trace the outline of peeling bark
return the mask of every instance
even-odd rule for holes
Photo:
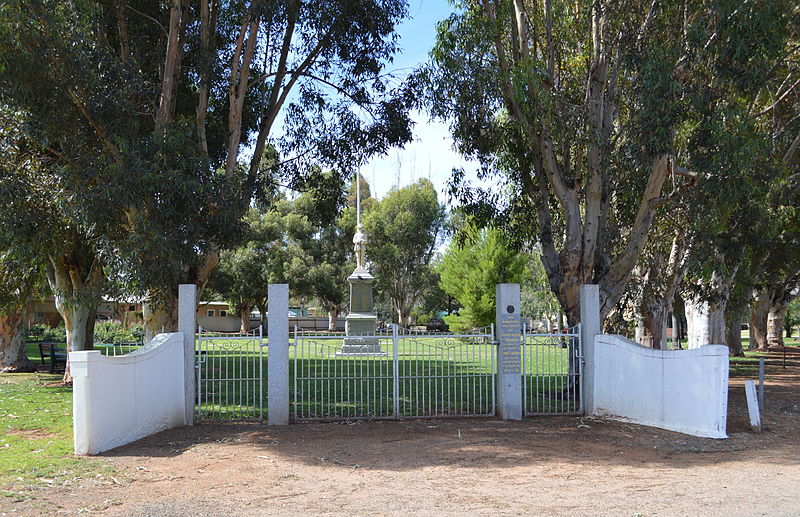
[[[683,230],[678,230],[673,237],[668,259],[663,251],[656,249],[650,255],[647,260],[648,265],[643,279],[642,297],[638,305],[637,330],[637,341],[644,346],[660,349],[666,349],[666,337],[667,319],[671,313],[676,293],[685,276],[688,265],[689,246],[687,242]]]
[[[142,304],[143,312],[144,340],[148,342],[160,333],[176,332],[178,329],[178,302],[176,294],[170,293],[158,301],[149,301]]]
[[[725,344],[727,328],[726,324],[725,313],[732,286],[736,273],[736,268],[728,277],[724,277],[716,271],[712,273],[710,286],[715,293],[715,298],[710,302],[691,294],[684,297],[685,308],[687,320],[688,332],[687,348],[691,349],[710,344]]]
[[[330,307],[326,310],[328,310],[328,330],[332,332],[336,330],[336,322],[340,313],[340,309],[337,305],[337,307]]]
[[[750,316],[749,335],[749,349],[766,350],[768,346],[767,337],[767,330],[768,316],[772,298],[772,293],[767,289],[762,288],[754,290]]]
[[[741,357],[744,356],[741,335],[741,331],[742,321],[744,317],[744,311],[738,309],[737,311],[729,312],[727,316],[726,333],[725,343],[729,348],[729,355]]]
[[[101,296],[101,291],[106,280],[101,262],[91,251],[86,248],[77,236],[73,233],[71,244],[64,253],[50,257],[50,266],[47,272],[47,279],[54,296],[56,308],[64,320],[66,330],[67,352],[74,351],[90,350],[93,344],[96,309]],[[69,359],[67,361],[63,381],[67,384],[72,382]]]
[[[252,310],[252,306],[246,304],[240,311],[240,332],[245,334],[250,332],[250,314]]]
[[[783,335],[784,325],[784,319],[787,307],[777,306],[779,307],[772,307],[768,313],[767,328],[767,343],[768,347],[780,347],[784,346],[784,339]]]
[[[26,305],[22,305],[15,310],[0,312],[0,372],[4,373],[21,372],[31,372],[35,371],[35,367],[26,354],[24,328],[24,320],[26,312]]]

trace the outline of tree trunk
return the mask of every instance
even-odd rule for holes
[[[656,349],[666,349],[666,329],[667,315],[668,311],[662,306],[660,307],[653,307],[642,317],[638,320],[637,331],[637,342],[641,345]]]
[[[267,304],[266,303],[262,304],[256,304],[259,310],[260,318],[260,324],[263,335],[267,335],[268,330],[267,325]]]
[[[80,243],[80,239],[76,237],[71,248],[63,254],[51,257],[51,266],[47,272],[47,279],[53,293],[56,307],[65,323],[67,352],[88,350],[92,349],[97,306],[105,279],[102,265],[93,254]],[[71,384],[70,362],[68,355],[63,380],[64,384]]]
[[[65,325],[67,345],[67,352],[91,350],[93,346],[93,333],[96,314],[96,303],[77,299],[67,300],[65,296],[55,295],[56,306],[64,321]],[[68,354],[63,380],[64,384],[72,384],[72,379],[70,369],[69,355]]]
[[[772,307],[769,312],[767,324],[767,347],[780,347],[784,346],[783,330],[784,324],[784,319],[786,311],[786,307],[778,308]]]
[[[146,344],[158,334],[165,332],[176,332],[178,329],[178,303],[176,294],[172,292],[166,295],[167,300],[163,301],[147,301],[142,305],[143,312],[144,340]]]
[[[249,305],[247,305],[241,309],[240,314],[240,332],[245,334],[250,332],[250,314],[253,308]]]
[[[329,307],[328,310],[328,330],[332,332],[336,331],[336,324],[340,311],[339,307]]]
[[[740,357],[744,356],[741,337],[741,328],[744,312],[740,310],[729,312],[727,319],[726,334],[725,344],[729,347],[729,355]]]
[[[756,289],[754,291],[750,317],[749,334],[749,349],[766,350],[768,346],[767,335],[767,328],[769,311],[772,295],[765,289]]]
[[[720,302],[714,304],[687,296],[684,301],[687,319],[688,333],[687,348],[691,349],[710,344],[725,344],[725,333],[726,333],[724,304]]]
[[[402,308],[398,308],[397,311],[398,319],[398,323],[401,327],[408,328],[410,327],[410,311],[407,311]]]
[[[27,306],[23,305],[15,311],[0,313],[0,373],[25,372],[31,372],[35,371],[35,366],[29,359],[26,354],[24,334],[24,319]]]
[[[673,309],[671,316],[672,332],[672,343],[673,349],[680,349],[680,336],[681,332],[680,325],[680,320]]]

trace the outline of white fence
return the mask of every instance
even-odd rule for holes
[[[295,330],[295,341],[290,358],[294,373],[293,398],[294,421],[463,417],[470,416],[491,416],[495,414],[495,398],[494,383],[496,349],[492,326],[461,334],[419,332],[392,325],[391,333],[376,333],[348,338],[359,342],[354,345],[340,335],[320,334]],[[359,347],[369,347],[369,352],[360,351]]]
[[[723,345],[710,345],[690,350],[656,350],[643,347],[621,336],[613,335],[597,335],[594,344],[594,415],[642,424],[702,437],[726,438],[727,397],[728,393],[728,348]]]
[[[196,340],[196,294],[194,285],[180,285],[179,333],[162,334],[136,351],[115,357],[102,356],[99,351],[71,352],[70,359],[74,382],[74,441],[77,454],[96,454],[175,426],[192,425],[195,419],[241,417],[244,409],[249,417],[262,419],[266,410],[269,424],[289,424],[292,400],[295,420],[463,416],[494,415],[507,420],[543,413],[592,414],[705,437],[726,438],[728,374],[728,348],[717,344],[686,351],[662,351],[642,347],[620,336],[600,335],[598,286],[581,286],[581,326],[565,334],[547,337],[523,332],[519,315],[519,285],[498,285],[497,333],[488,328],[469,335],[435,335],[395,329],[391,335],[374,335],[380,347],[377,353],[357,353],[349,350],[342,335],[298,333],[290,356],[288,305],[289,285],[270,285],[269,359],[261,336],[235,340],[201,335],[199,346]],[[264,405],[265,383],[268,402]]]
[[[76,454],[97,454],[164,430],[185,424],[184,349],[184,334],[180,333],[160,334],[143,347],[126,355],[116,356],[103,356],[100,351],[70,352],[70,365],[73,378],[73,404],[74,448]]]

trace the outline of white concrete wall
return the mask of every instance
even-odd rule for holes
[[[71,371],[74,379],[73,396],[74,449],[76,454],[97,454],[167,429],[185,425],[184,361],[183,332],[167,334],[160,334],[142,348],[127,355],[112,357],[102,356],[99,351],[70,352]]]
[[[690,350],[656,350],[643,347],[621,336],[611,335],[597,335],[595,339],[593,415],[642,424],[702,437],[726,438],[727,401],[729,364],[727,347],[723,345],[709,345]]]

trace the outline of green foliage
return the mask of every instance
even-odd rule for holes
[[[785,328],[789,333],[789,335],[794,332],[793,328],[794,329],[800,326],[800,297],[797,297],[790,303],[785,314],[784,319],[784,324]]]
[[[64,326],[60,325],[56,327],[52,327],[46,324],[35,324],[30,327],[30,329],[26,330],[26,341],[50,342],[59,343],[66,343],[66,331]]]
[[[16,122],[14,139],[0,138],[0,146],[11,142],[16,148],[12,166],[0,168],[0,203],[6,216],[0,219],[0,250],[9,241],[45,265],[66,248],[81,254],[82,273],[103,268],[115,287],[130,293],[168,297],[178,283],[195,282],[202,286],[218,249],[244,244],[242,219],[251,205],[269,208],[279,184],[314,193],[322,212],[335,213],[341,199],[342,179],[367,157],[410,139],[409,108],[414,98],[408,84],[393,89],[382,69],[397,49],[394,27],[408,12],[405,0],[350,2],[219,2],[211,46],[201,43],[199,8],[186,4],[179,26],[168,24],[171,3],[133,1],[124,8],[105,1],[10,0],[0,10],[0,109],[8,108]],[[180,57],[171,96],[162,88],[168,31],[180,28]],[[252,16],[260,23],[253,59],[248,66],[233,58],[239,34]],[[234,113],[228,89],[243,77],[247,84],[240,112]],[[253,158],[239,158],[240,150],[258,140]],[[336,165],[337,174],[324,174],[310,163]],[[201,110],[198,92],[207,87],[208,110]],[[164,123],[159,107],[164,99],[169,106]],[[272,131],[276,119],[285,121],[281,130]],[[289,43],[282,57],[283,40]]]
[[[547,274],[543,267],[540,254],[536,251],[525,255],[525,272],[521,284],[521,311],[523,315],[535,318],[544,318],[551,319],[559,314],[560,307],[557,299],[551,291]]]
[[[135,323],[127,324],[117,321],[107,320],[105,321],[99,321],[95,324],[94,339],[96,343],[116,344],[123,343],[141,343],[144,330],[142,323]]]
[[[435,188],[429,180],[422,179],[415,183],[400,189],[392,189],[383,199],[376,203],[366,218],[364,226],[369,240],[367,247],[367,260],[371,263],[378,290],[392,300],[393,307],[401,324],[408,324],[408,317],[413,307],[418,303],[429,286],[435,282],[435,274],[431,262],[433,254],[441,236],[445,220],[445,208],[439,203]]]
[[[784,47],[788,24],[798,16],[795,4],[788,1],[752,4],[729,0],[718,2],[544,2],[495,0],[471,1],[457,3],[456,12],[439,24],[430,63],[419,72],[426,103],[435,116],[448,121],[458,150],[482,162],[481,177],[493,179],[491,188],[473,187],[458,170],[451,179],[451,192],[482,226],[495,225],[529,251],[539,241],[550,285],[571,321],[577,321],[577,285],[587,281],[599,284],[604,314],[619,300],[634,269],[653,222],[665,217],[667,202],[685,202],[689,181],[673,172],[661,186],[664,168],[654,167],[657,158],[699,172],[704,183],[692,209],[709,231],[750,223],[756,202],[743,200],[773,175],[770,167],[758,154],[766,139],[753,133],[756,123],[748,107],[780,58],[797,47]],[[774,102],[776,88],[759,97]],[[658,214],[647,214],[655,206],[664,206]],[[718,207],[705,196],[724,200]],[[792,139],[797,130],[779,133]],[[735,248],[734,238],[725,246]]]
[[[437,266],[440,277],[439,286],[447,293],[457,300],[462,307],[457,314],[446,316],[445,321],[451,329],[456,332],[490,325],[495,320],[495,286],[499,283],[521,283],[525,270],[525,258],[503,240],[501,233],[495,229],[478,230],[472,227],[462,230],[466,235],[465,243],[461,246],[457,240],[453,240]]]
[[[316,191],[304,193],[292,200],[280,198],[275,201],[272,209],[262,212],[252,208],[246,218],[245,245],[222,252],[220,268],[212,276],[210,288],[228,301],[233,311],[249,310],[254,306],[266,308],[268,283],[289,283],[294,297],[316,298],[328,314],[337,314],[344,309],[348,300],[348,286],[346,279],[354,267],[352,260],[352,241],[355,230],[355,196],[352,188],[345,209],[333,221],[319,211],[327,202],[320,203]],[[369,212],[373,200],[369,197],[369,187],[362,177],[362,207]],[[327,172],[321,176],[332,181],[339,176]],[[341,200],[327,200],[335,206],[340,204]]]

